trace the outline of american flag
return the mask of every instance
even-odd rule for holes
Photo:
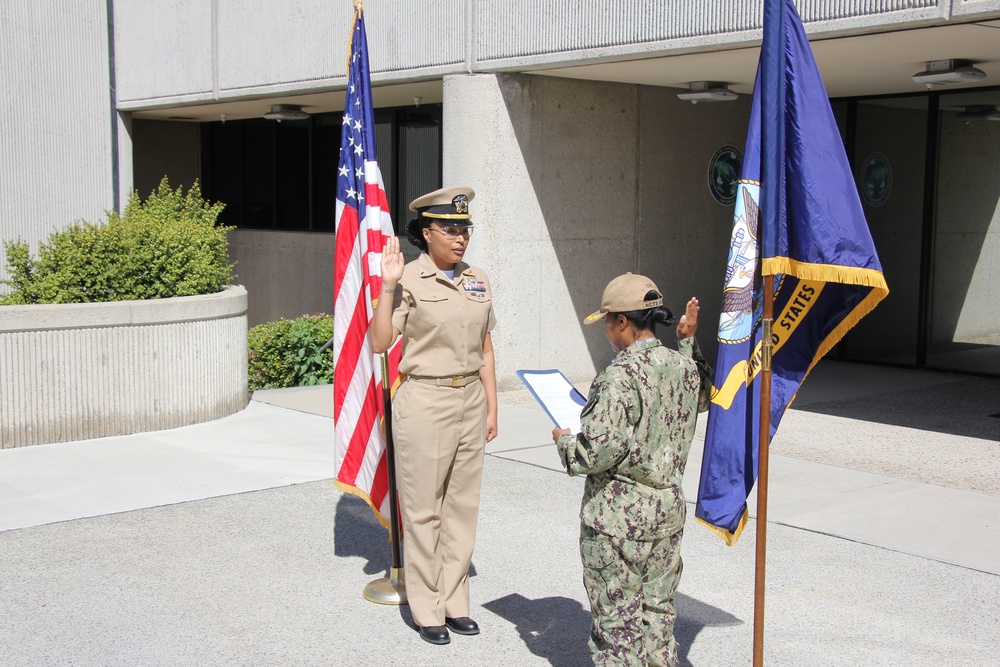
[[[336,201],[336,238],[334,268],[334,443],[337,487],[366,500],[384,527],[389,525],[389,496],[385,438],[383,428],[382,369],[368,342],[368,329],[381,288],[380,263],[385,239],[393,234],[387,199],[376,157],[375,129],[365,31],[362,10],[355,12],[348,67],[348,86],[343,117]],[[389,387],[398,381],[399,343],[388,353]]]

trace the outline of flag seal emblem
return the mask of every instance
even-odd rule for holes
[[[737,147],[730,145],[724,145],[715,152],[709,164],[708,174],[709,188],[716,201],[724,205],[733,205],[736,201],[738,190],[738,183],[741,176],[743,157],[742,153]]]
[[[761,317],[761,301],[755,281],[758,251],[759,199],[760,187],[758,183],[738,182],[739,192],[736,198],[736,210],[729,252],[718,336],[718,342],[725,344],[736,344],[746,341],[750,336],[754,325]]]
[[[887,157],[879,152],[873,152],[866,157],[861,166],[859,177],[859,189],[866,204],[873,207],[881,206],[888,200],[892,187],[892,172],[891,165]]]

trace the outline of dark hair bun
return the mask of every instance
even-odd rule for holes
[[[427,251],[427,244],[422,234],[423,224],[419,218],[416,218],[409,221],[406,228],[407,237],[411,244],[425,252]]]
[[[653,319],[658,322],[666,326],[671,326],[675,324],[677,320],[671,310],[665,306],[660,306],[655,309]]]

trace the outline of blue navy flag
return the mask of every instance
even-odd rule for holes
[[[774,312],[770,420],[771,436],[810,369],[865,315],[889,294],[835,119],[793,0],[765,0],[764,35],[746,144],[743,172],[739,181],[718,337],[719,346],[695,518],[734,545],[747,520],[746,500],[756,480],[758,471],[761,349],[762,275],[774,275]]]

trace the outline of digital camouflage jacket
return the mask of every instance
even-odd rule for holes
[[[697,422],[697,414],[708,409],[711,387],[711,369],[702,356],[695,339],[690,337],[678,341],[679,351],[668,349],[657,338],[640,340],[622,351],[605,370],[595,378],[582,414],[581,433],[562,435],[557,444],[561,460],[570,475],[587,475],[581,510],[581,522],[597,531],[615,537],[633,540],[647,540],[671,535],[683,527],[687,515],[681,483]]]

